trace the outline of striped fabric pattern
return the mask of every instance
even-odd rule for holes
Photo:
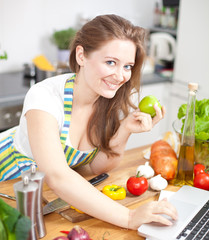
[[[99,149],[96,148],[89,152],[83,152],[66,145],[66,140],[69,134],[69,130],[72,110],[73,96],[73,87],[75,78],[75,74],[71,78],[66,81],[64,93],[64,123],[61,134],[60,139],[66,158],[68,165],[73,168],[81,165],[86,164],[92,161]],[[34,160],[27,157],[17,151],[14,146],[14,141],[15,129],[6,137],[0,141],[0,181],[10,180],[21,176],[21,173],[29,169],[32,163],[33,164],[36,162]]]
[[[22,172],[27,170],[30,169],[31,164],[36,162],[31,159],[19,153],[14,147],[13,143],[13,139],[15,132],[14,130],[9,136],[9,137],[4,138],[0,143],[0,181],[2,181],[16,178],[20,176]]]
[[[66,145],[66,141],[68,134],[69,136],[69,131],[71,116],[72,111],[73,95],[73,88],[76,74],[75,76],[74,74],[71,78],[66,81],[66,83],[64,93],[64,107],[65,119],[60,138],[63,148],[66,158],[68,165],[73,168],[78,166],[81,165],[86,164],[92,161],[98,151],[98,149],[96,148],[89,152],[83,152]]]

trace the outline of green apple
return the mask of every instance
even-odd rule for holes
[[[139,108],[141,112],[147,113],[151,115],[151,117],[154,117],[156,114],[156,110],[155,112],[154,105],[156,104],[160,107],[158,108],[162,108],[162,107],[158,100],[155,96],[151,95],[147,96],[146,96],[140,101],[139,106]]]

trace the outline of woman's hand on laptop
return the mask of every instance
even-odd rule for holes
[[[171,221],[167,218],[161,215],[164,214],[170,217],[171,219],[176,220],[178,215],[176,210],[174,206],[167,201],[167,199],[164,199],[160,201],[155,201],[149,202],[143,205],[142,205],[136,209],[130,210],[129,221],[129,226],[127,226],[131,229],[138,229],[141,225],[145,223],[156,222],[169,226],[172,225],[172,221]]]

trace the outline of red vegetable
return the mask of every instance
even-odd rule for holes
[[[60,232],[62,233],[69,234],[70,231],[61,230]]]
[[[199,189],[209,190],[209,175],[208,173],[204,171],[203,173],[200,173],[195,176],[194,179],[193,184],[194,182],[194,187],[201,188]]]
[[[148,189],[149,183],[148,185],[148,180],[144,177],[139,177],[139,171],[136,176],[134,176],[130,177],[127,181],[127,188],[130,193],[134,195],[138,196],[144,193]]]
[[[204,173],[205,171],[205,166],[201,164],[196,164],[194,167],[194,174],[195,176],[201,173]]]
[[[152,144],[151,148],[150,163],[154,170],[156,174],[156,175],[161,174],[161,176],[167,180],[170,180],[174,178],[175,176],[176,171],[178,162],[177,157],[175,152],[172,148],[167,142],[163,140],[159,140]]]
[[[90,240],[90,238],[88,234],[84,229],[77,225],[69,232],[68,237],[69,240]]]

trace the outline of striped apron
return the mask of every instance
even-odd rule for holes
[[[89,152],[85,152],[77,150],[72,147],[67,145],[66,141],[69,136],[69,130],[72,110],[73,96],[73,89],[75,77],[74,74],[71,78],[66,81],[64,92],[64,122],[61,133],[60,138],[61,143],[63,148],[68,166],[72,168],[89,163],[92,161],[98,151],[98,147]],[[29,158],[20,153],[16,150],[14,146],[14,142],[15,130],[8,136],[1,140],[0,145],[0,181],[10,180],[21,176],[21,173],[29,169],[31,165],[35,163],[35,160]]]

